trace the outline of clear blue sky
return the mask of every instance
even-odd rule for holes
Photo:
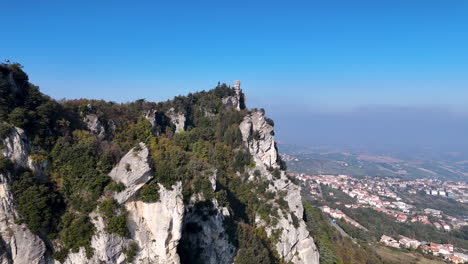
[[[236,79],[241,80],[250,106],[265,107],[274,117],[283,118],[284,114],[352,111],[371,106],[423,108],[462,112],[468,112],[468,1],[459,0],[345,1],[202,1],[29,1],[15,0],[2,3],[2,39],[0,43],[0,56],[23,64],[32,81],[46,93],[56,98],[100,98],[122,102],[142,98],[155,101],[165,100],[175,95],[211,88],[219,81],[230,83]],[[280,130],[287,131],[284,125]]]

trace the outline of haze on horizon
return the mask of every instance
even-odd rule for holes
[[[74,3],[61,1],[30,1],[10,1],[4,4],[3,20],[10,23],[2,32],[7,38],[0,42],[0,59],[9,59],[23,64],[33,83],[40,86],[43,92],[55,98],[93,98],[124,102],[142,98],[152,101],[163,101],[176,95],[213,88],[218,81],[231,83],[236,79],[241,80],[249,107],[264,108],[275,121],[278,139],[292,144],[312,146],[359,146],[373,148],[427,148],[446,151],[468,150],[468,16],[468,1],[353,1],[189,1],[185,2],[143,1],[130,5],[124,1],[82,1]]]

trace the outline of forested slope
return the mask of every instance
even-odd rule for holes
[[[299,187],[287,178],[274,141],[273,121],[265,117],[263,110],[248,110],[245,106],[244,95],[237,85],[233,88],[221,83],[212,90],[176,97],[172,100],[156,103],[143,100],[123,104],[87,99],[56,101],[41,93],[38,87],[30,83],[19,64],[7,65],[2,64],[0,68],[0,136],[2,154],[0,158],[0,212],[3,216],[0,226],[0,260],[4,263],[103,263],[318,263],[319,254],[303,219],[303,210]]]

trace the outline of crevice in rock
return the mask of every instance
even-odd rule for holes
[[[9,247],[6,243],[0,235],[0,260],[3,264],[5,260],[7,264],[13,264],[12,258],[11,251]]]

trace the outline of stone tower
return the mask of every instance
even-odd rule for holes
[[[235,109],[240,110],[245,108],[244,96],[242,93],[240,86],[240,81],[236,80],[235,82],[234,80],[234,87],[232,88],[236,95],[228,96],[222,99],[223,104],[230,107],[234,107]]]
[[[237,95],[239,95],[241,90],[240,86],[240,82],[239,80],[235,80],[234,83],[234,89]]]

